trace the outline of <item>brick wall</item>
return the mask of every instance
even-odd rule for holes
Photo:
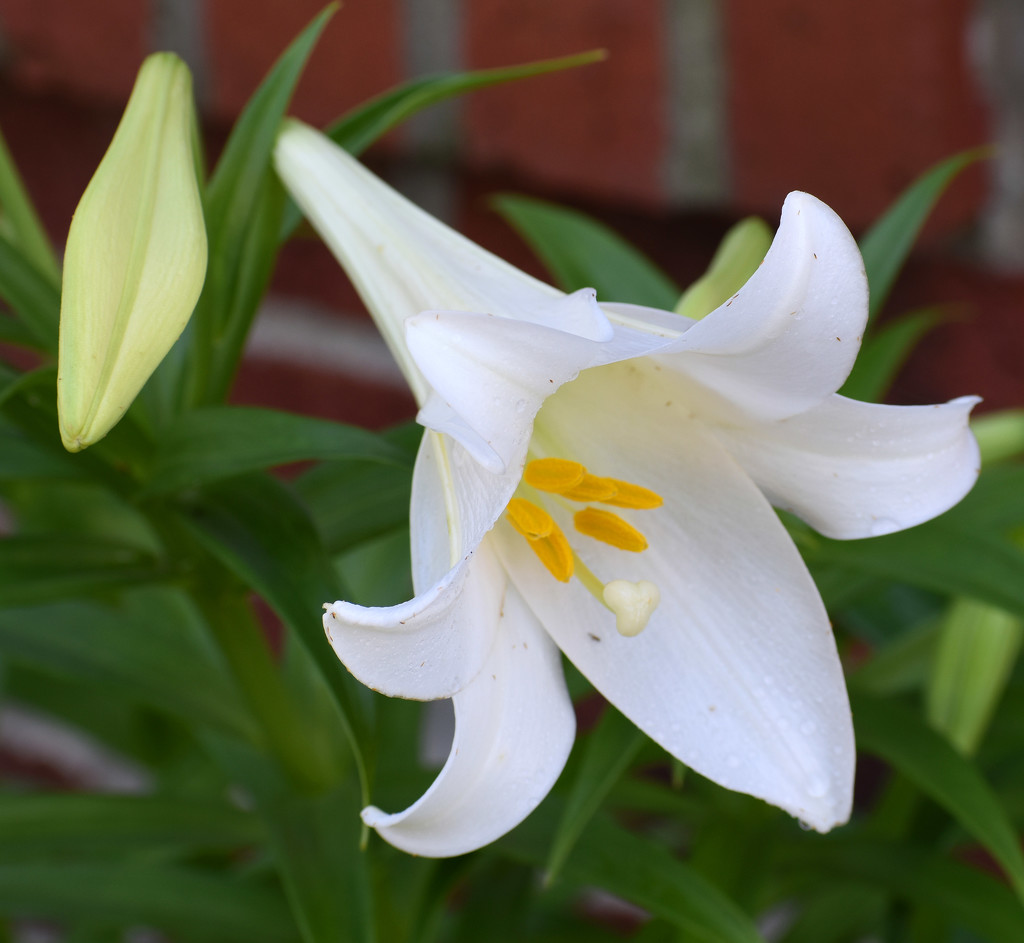
[[[493,0],[348,0],[326,29],[295,100],[294,112],[313,123],[325,122],[367,96],[422,71],[495,66],[600,47],[610,51],[605,63],[480,93],[412,123],[375,153],[396,182],[418,199],[518,263],[533,264],[514,237],[485,212],[481,195],[503,186],[582,205],[623,229],[683,282],[699,273],[727,222],[748,211],[761,212],[773,221],[786,191],[805,188],[827,200],[858,232],[926,165],[963,148],[1012,135],[1015,98],[1007,95],[1000,68],[983,69],[1013,5],[1009,0]],[[0,0],[0,124],[57,241],[62,240],[78,196],[106,146],[142,56],[156,48],[172,48],[192,64],[204,120],[214,147],[273,58],[322,6],[316,0]],[[965,175],[943,202],[926,240],[922,265],[942,270],[947,252],[1007,209],[999,188],[1013,184],[1013,148],[1005,148],[991,187],[984,169]],[[332,264],[315,246],[287,251],[276,284],[276,300],[301,298],[311,333],[359,305]],[[326,396],[299,394],[310,383],[283,383],[278,403],[378,423],[410,409],[402,394],[381,413],[361,411],[347,379]],[[242,394],[257,398],[275,386],[263,372],[271,359],[265,354],[242,378]],[[1018,240],[1011,225],[1005,238],[972,243],[1011,263]],[[931,281],[918,270],[918,292],[908,303],[951,299],[930,296]],[[996,396],[1024,398],[1019,378]],[[323,383],[330,366],[306,364]]]

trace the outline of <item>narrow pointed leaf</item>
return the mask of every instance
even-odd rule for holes
[[[939,310],[927,309],[905,315],[870,333],[864,342],[849,377],[839,392],[849,398],[871,402],[880,401],[917,343],[942,320]]]
[[[297,478],[293,483],[296,492],[309,509],[327,548],[331,553],[339,554],[369,540],[407,529],[413,465],[423,428],[411,423],[385,432],[382,437],[404,457],[400,464],[357,460],[321,463]]]
[[[207,486],[195,495],[182,518],[212,554],[250,588],[265,598],[304,646],[334,696],[337,708],[337,723],[343,724],[364,778],[361,750],[368,744],[368,723],[364,715],[365,695],[340,664],[323,635],[321,613],[324,602],[344,596],[329,557],[306,510],[285,485],[265,475],[253,474]]]
[[[41,342],[26,324],[17,318],[6,314],[0,314],[0,343],[8,344],[33,349],[42,349]]]
[[[296,461],[344,459],[383,464],[407,465],[405,454],[381,437],[356,427],[274,410],[227,406],[213,406],[190,411],[175,422],[161,437],[146,493],[154,495],[214,482],[232,476]]]
[[[1024,452],[1024,409],[1009,409],[983,415],[971,421],[971,428],[978,442],[982,457],[983,464],[987,465],[1018,456]]]
[[[799,544],[811,569],[839,565],[901,581],[943,594],[969,596],[1003,608],[1024,617],[1024,582],[1019,578],[1024,569],[1024,553],[1008,539],[985,530],[964,516],[949,514],[913,529],[879,538],[846,542],[826,540],[815,536]]]
[[[402,84],[358,106],[333,123],[326,132],[333,140],[354,155],[359,155],[384,134],[408,118],[433,105],[472,91],[601,61],[607,56],[603,50],[594,50],[585,53],[513,66],[462,73],[444,73],[422,77]],[[281,234],[282,242],[289,237],[303,217],[294,202],[289,201],[285,211]]]
[[[258,818],[222,802],[155,796],[64,794],[0,796],[0,864],[23,863],[56,859],[84,861],[133,853],[185,854],[218,849],[238,849],[261,842],[265,834]]]
[[[645,740],[645,736],[616,710],[609,705],[597,726],[587,738],[584,755],[577,771],[564,811],[553,840],[545,869],[548,883],[555,880],[572,849],[610,791],[629,766]]]
[[[317,796],[288,795],[272,801],[263,809],[277,861],[292,907],[306,943],[329,943],[342,940],[354,943],[370,943],[374,939],[367,855],[359,849],[360,829],[358,796],[353,789],[340,788],[330,793]]]
[[[330,3],[285,50],[247,104],[230,135],[207,189],[205,207],[212,262],[188,343],[190,353],[186,362],[179,359],[176,366],[188,372],[189,398],[193,404],[222,401],[230,386],[246,336],[272,271],[285,196],[271,168],[271,155],[276,135],[307,60],[326,23],[338,7]],[[175,387],[180,380],[170,375],[161,381]]]
[[[672,310],[680,296],[680,289],[662,271],[608,227],[582,213],[536,199],[505,194],[492,198],[492,205],[528,243],[551,272],[557,285],[568,292],[587,287],[596,289],[599,300],[625,302]]]
[[[60,312],[60,288],[34,265],[27,256],[6,237],[0,234],[0,296],[31,332],[43,349],[52,354],[56,354],[58,346],[58,331]]]
[[[0,212],[12,235],[12,240],[39,272],[56,286],[60,284],[61,272],[53,247],[41,223],[4,139],[0,134]]]
[[[355,156],[359,154],[386,132],[426,107],[471,91],[602,61],[607,55],[602,49],[513,66],[460,73],[430,75],[405,83],[378,96],[350,111],[327,129],[327,135]]]
[[[980,934],[985,943],[1014,943],[1024,936],[1024,911],[1010,889],[998,880],[973,867],[935,856],[932,852],[903,843],[856,840],[824,840],[816,847],[803,846],[796,853],[809,887],[819,888],[823,880],[847,879],[909,900],[921,911],[941,914],[950,922]]]
[[[134,594],[134,598],[117,607],[77,600],[73,602],[46,602],[36,606],[0,609],[0,653],[15,661],[31,664],[53,673],[99,683],[126,698],[169,712],[193,724],[208,726],[236,737],[255,739],[253,724],[241,705],[238,692],[190,609],[172,591],[160,590]]]
[[[140,924],[160,929],[183,939],[213,943],[297,943],[299,937],[281,895],[272,887],[242,883],[227,876],[191,869],[115,863],[105,864],[0,865],[0,910],[11,915],[64,920],[103,919],[123,925]]]
[[[81,469],[76,466],[71,458],[43,448],[31,439],[18,427],[0,418],[0,481],[52,478],[74,478],[81,474]]]
[[[880,756],[904,774],[923,792],[946,809],[967,832],[984,845],[1004,869],[1019,898],[1024,902],[1024,859],[1017,834],[991,788],[973,763],[958,753],[944,737],[932,730],[916,715],[889,700],[876,699],[860,694],[852,698],[858,743],[861,748]]]
[[[167,578],[167,569],[150,555],[134,546],[111,540],[80,535],[53,534],[33,536],[12,536],[0,541],[0,607],[5,607],[50,602],[56,599],[93,594],[106,589],[131,586]]]
[[[764,943],[751,919],[731,900],[698,873],[674,857],[665,845],[633,834],[599,817],[592,820],[562,868],[562,880],[577,886],[602,888],[672,923],[693,943]],[[545,862],[558,811],[550,801],[494,846],[497,852],[538,867]]]
[[[873,318],[883,305],[923,225],[938,199],[957,175],[964,169],[990,153],[987,149],[978,149],[955,155],[933,166],[908,187],[859,241],[870,285],[870,302],[869,317]]]

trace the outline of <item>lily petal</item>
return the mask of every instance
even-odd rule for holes
[[[878,536],[907,528],[937,516],[959,502],[975,483],[980,469],[978,446],[968,426],[969,413],[980,398],[962,397],[945,404],[920,406],[892,406],[863,403],[833,395],[811,411],[779,422],[754,424],[745,428],[715,427],[713,432],[776,506],[795,513],[825,536],[842,539]]]
[[[562,293],[512,266],[462,236],[404,198],[320,132],[295,120],[287,120],[278,137],[274,152],[275,167],[293,197],[351,277],[421,404],[428,394],[404,345],[404,322],[408,316],[427,310],[479,311],[531,320],[544,318],[545,304],[563,298]]]
[[[485,544],[477,553],[450,570],[441,580],[411,600],[394,607],[363,607],[340,600],[325,607],[324,625],[330,644],[352,674],[361,682],[385,695],[424,700],[449,697],[463,688],[478,674],[491,648],[497,629],[507,580],[492,551]]]
[[[627,554],[580,537],[573,542],[578,554],[601,580],[652,581],[662,598],[644,630],[631,639],[618,635],[613,616],[575,581],[563,592],[552,592],[551,579],[521,538],[502,523],[495,531],[499,553],[513,581],[564,653],[614,705],[673,755],[723,786],[764,798],[822,831],[847,819],[850,810],[854,760],[852,726],[841,668],[825,610],[801,558],[766,500],[724,449],[680,407],[666,407],[662,375],[648,369],[617,377],[632,364],[591,370],[547,404],[538,422],[586,465],[659,491],[665,498],[664,508],[621,514],[645,534],[651,546],[641,554]],[[603,435],[595,438],[584,419],[592,411],[601,415]],[[628,381],[631,399],[618,398]]]
[[[741,407],[748,414],[764,419],[783,418],[810,409],[838,389],[852,368],[867,318],[868,290],[863,263],[855,241],[835,212],[809,194],[794,192],[787,197],[776,237],[760,268],[734,297],[691,327],[679,340],[673,363],[693,379]]]
[[[575,734],[575,716],[564,684],[559,653],[518,594],[511,586],[505,597],[500,628],[488,660],[476,679],[453,698],[456,723],[451,755],[436,780],[419,800],[402,812],[388,815],[372,805],[363,811],[363,821],[395,847],[414,854],[432,857],[454,856],[474,850],[507,833],[533,811],[557,779],[567,759]]]
[[[441,403],[430,399],[418,418],[421,423],[455,438],[485,468],[497,475],[522,464],[530,438],[533,419],[544,399],[594,361],[598,347],[594,341],[566,332],[520,320],[470,313],[429,311],[406,320],[406,340],[413,359]],[[461,422],[455,422],[450,409]]]

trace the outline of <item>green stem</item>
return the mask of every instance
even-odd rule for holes
[[[247,600],[237,592],[221,590],[217,592],[199,591],[196,595],[211,632],[262,732],[267,746],[290,781],[300,788],[319,791],[337,780],[331,761],[304,734],[304,728],[271,654],[262,628],[257,621]]]

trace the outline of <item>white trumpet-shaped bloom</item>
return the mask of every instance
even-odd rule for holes
[[[928,520],[958,502],[976,479],[979,454],[966,424],[973,397],[921,408],[862,404],[834,395],[854,362],[867,315],[867,283],[855,241],[832,210],[803,192],[787,197],[778,233],[761,267],[734,297],[700,321],[635,306],[597,303],[592,290],[565,295],[504,263],[412,205],[316,131],[292,122],[280,135],[275,160],[285,184],[353,279],[418,397],[425,434],[415,467],[411,513],[415,598],[392,608],[365,608],[341,601],[326,606],[325,629],[337,654],[360,681],[390,696],[454,699],[456,726],[450,758],[429,790],[404,812],[364,809],[363,819],[396,847],[431,857],[459,854],[490,842],[515,826],[542,800],[562,769],[574,738],[574,716],[561,673],[559,648],[607,699],[671,754],[723,786],[761,797],[823,831],[849,818],[855,745],[842,672],[821,597],[772,505],[792,511],[829,537],[855,538],[888,533]]]

